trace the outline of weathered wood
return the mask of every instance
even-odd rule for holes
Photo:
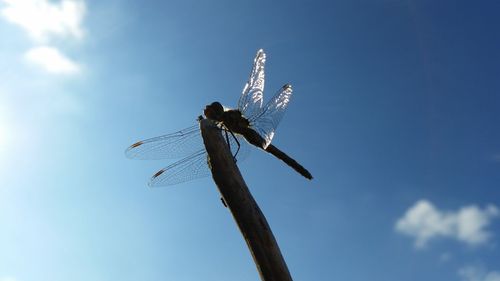
[[[207,119],[202,119],[200,123],[201,132],[209,158],[213,178],[222,196],[233,216],[247,244],[255,262],[262,281],[293,281],[285,262],[282,256],[276,241],[264,216],[245,183],[229,149],[221,133],[221,130],[216,127],[213,122]]]

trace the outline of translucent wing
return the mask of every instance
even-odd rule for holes
[[[251,125],[266,141],[265,146],[266,147],[270,144],[274,136],[275,131],[285,112],[290,100],[292,93],[292,88],[290,84],[285,84],[274,96],[261,110],[258,114],[249,118]]]
[[[210,175],[210,171],[207,162],[207,154],[204,147],[193,154],[170,165],[162,169],[153,175],[149,183],[149,186],[153,187],[174,185],[180,183],[196,179],[205,177]],[[239,162],[248,156],[249,150],[248,146],[242,137],[237,136],[238,140],[241,145],[237,157]],[[235,139],[230,135],[228,135],[231,150],[234,156],[238,147]]]
[[[264,68],[266,57],[264,52],[261,48],[257,53],[254,60],[253,67],[249,79],[245,85],[241,96],[238,102],[238,108],[244,116],[253,116],[261,110],[263,102],[263,95],[264,85],[265,79]]]
[[[165,186],[172,185],[188,181],[199,178],[203,178],[211,174],[207,164],[207,155],[205,149],[202,149],[192,155],[170,165],[164,168],[159,171],[150,179],[149,186],[154,187],[161,186]]]
[[[128,158],[139,159],[154,159],[177,158],[183,157],[203,148],[203,143],[200,130],[198,124],[177,132],[149,139],[137,142],[126,149],[125,153]]]

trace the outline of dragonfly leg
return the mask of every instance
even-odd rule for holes
[[[240,149],[240,144],[238,140],[232,131],[228,129],[224,124],[222,129],[223,129],[225,133],[226,141],[230,150],[231,150],[231,147],[229,139],[228,132],[230,133],[234,140],[235,140],[238,147],[235,154],[233,155],[233,159],[235,162],[236,164],[237,160],[236,157]]]
[[[228,130],[224,129],[226,141],[228,145],[228,146],[230,150],[230,144],[228,136]]]
[[[231,150],[231,146],[229,140],[228,133],[228,129],[224,128],[225,136],[226,140],[229,150]]]
[[[232,131],[229,130],[230,133],[236,142],[236,143],[238,147],[236,153],[234,155],[234,160],[236,163],[236,157],[239,151],[241,146],[237,138]]]

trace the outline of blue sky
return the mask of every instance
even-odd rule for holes
[[[248,75],[255,52],[262,47],[267,52],[265,98],[287,83],[294,85],[294,96],[272,142],[302,163],[315,177],[309,182],[271,156],[255,149],[240,167],[250,189],[270,223],[294,280],[431,280],[500,281],[500,129],[500,74],[498,2],[492,1],[281,1],[93,1],[1,0],[0,7],[0,281],[119,280],[259,280],[254,263],[231,216],[219,201],[219,193],[210,178],[152,190],[147,187],[149,176],[175,160],[133,161],[124,158],[124,149],[137,140],[169,133],[192,125],[204,106],[216,100],[228,106],[235,106]]]

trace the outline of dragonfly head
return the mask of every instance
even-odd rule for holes
[[[224,112],[224,109],[222,105],[218,102],[214,102],[211,104],[206,106],[205,110],[204,111],[204,115],[209,119],[217,121],[222,121],[222,117]]]

